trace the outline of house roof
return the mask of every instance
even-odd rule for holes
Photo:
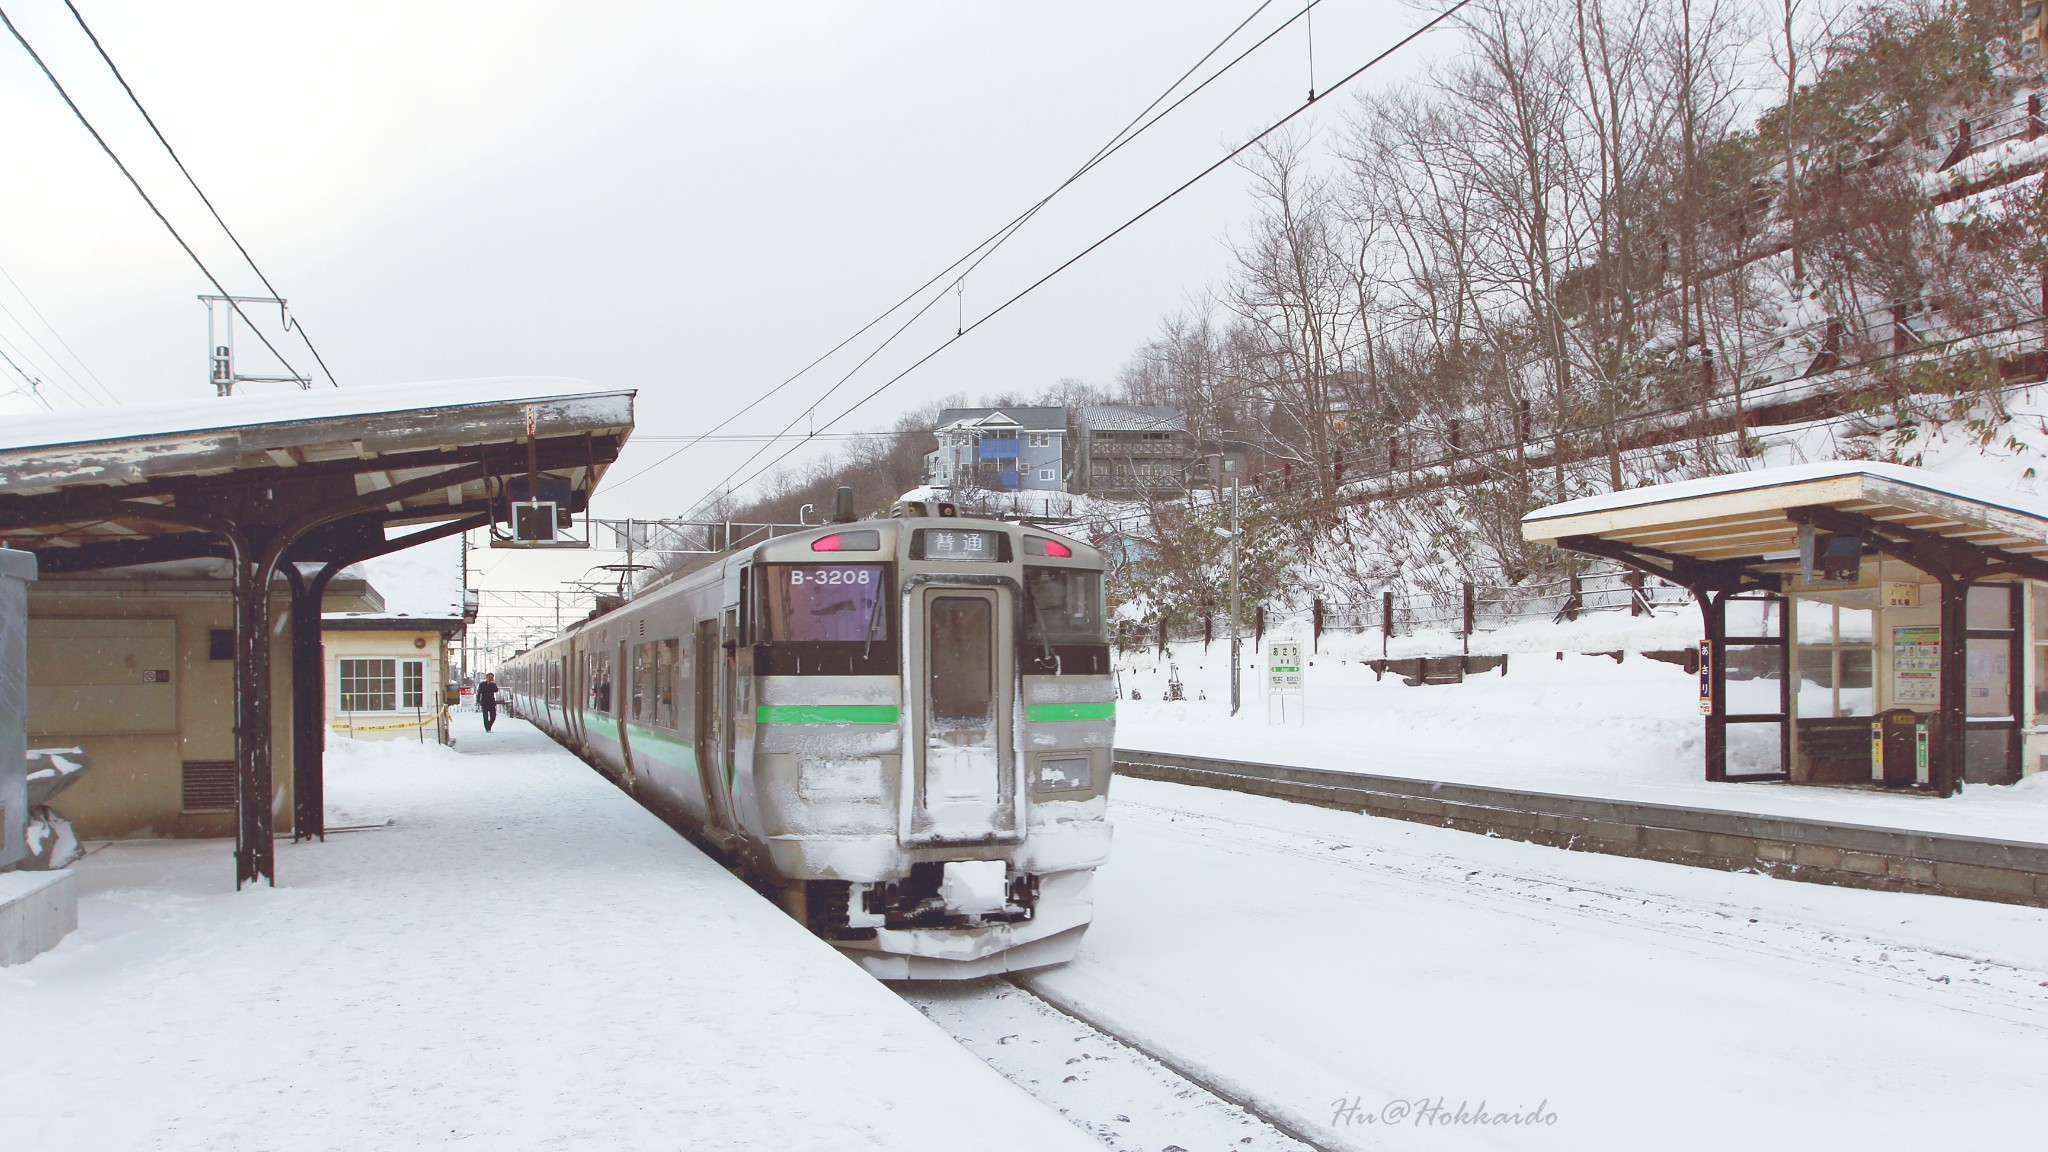
[[[1124,431],[1187,432],[1185,417],[1178,408],[1168,405],[1094,405],[1080,408],[1080,427],[1094,431]]]
[[[1065,431],[1067,408],[1057,406],[1042,407],[1005,407],[953,408],[942,410],[937,420],[937,427],[942,430],[960,424],[985,427],[1005,427],[1013,425],[1023,431]]]

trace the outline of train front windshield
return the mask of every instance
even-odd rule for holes
[[[1107,672],[1107,637],[1103,609],[1101,572],[1083,569],[1030,566],[1024,567],[1026,641],[1025,670],[1033,674],[1101,674]]]
[[[758,570],[755,626],[757,645],[757,673],[771,675],[853,675],[894,674],[896,657],[894,597],[890,594],[890,564],[764,564]]]

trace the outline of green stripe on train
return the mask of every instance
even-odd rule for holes
[[[898,707],[890,705],[762,705],[757,707],[756,722],[764,724],[814,724],[831,723],[896,724],[899,719]]]
[[[1027,720],[1031,722],[1048,722],[1102,720],[1114,719],[1116,708],[1115,702],[1098,702],[1094,703],[1036,704],[1027,705]]]

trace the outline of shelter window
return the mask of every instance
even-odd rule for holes
[[[413,710],[422,709],[425,705],[425,666],[422,660],[406,660],[401,663],[401,696],[400,707]]]
[[[2034,723],[2038,726],[2048,722],[2048,583],[2031,581],[2033,645],[2035,673],[2033,684],[2033,709],[2035,713]]]
[[[340,710],[345,713],[368,712],[389,712],[397,710],[397,662],[392,659],[376,659],[344,658],[339,661]]]
[[[1873,613],[1866,609],[1842,607],[1807,599],[1799,604],[1798,619],[1799,647],[1799,714],[1802,718],[1871,716],[1875,713]]]

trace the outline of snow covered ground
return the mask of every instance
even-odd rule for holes
[[[1697,678],[1680,667],[1631,655],[1618,664],[1609,657],[1522,650],[1510,655],[1505,672],[1478,673],[1462,684],[1408,687],[1392,672],[1377,681],[1364,658],[1378,655],[1378,637],[1329,636],[1306,672],[1306,725],[1267,723],[1263,655],[1244,644],[1243,705],[1239,717],[1228,716],[1228,643],[1176,645],[1169,661],[1145,653],[1121,657],[1124,699],[1119,706],[1117,740],[1121,747],[1578,795],[1595,796],[2048,843],[2048,775],[2036,774],[2011,787],[1970,786],[1955,798],[1792,785],[1708,783],[1702,776],[1703,725],[1697,709]],[[1165,701],[1169,662],[1178,668],[1187,700]]]
[[[1096,922],[1076,961],[1022,978],[1025,985],[1217,1084],[1331,1148],[1828,1148],[1891,1149],[2027,1147],[2048,1124],[2048,910],[1826,887],[1547,848],[1217,791],[1124,778],[1115,784],[1116,853],[1098,881]],[[1481,1108],[1534,1122],[1493,1126],[1471,1122]]]
[[[462,714],[459,747],[337,741],[329,762],[330,827],[369,826],[310,845],[279,844],[279,888],[232,892],[231,850],[223,841],[116,843],[81,862],[81,928],[50,954],[0,973],[0,1011],[10,1054],[0,1086],[5,1148],[377,1149],[449,1144],[480,1148],[1087,1148],[1095,1146],[579,763],[517,720],[486,736]]]

